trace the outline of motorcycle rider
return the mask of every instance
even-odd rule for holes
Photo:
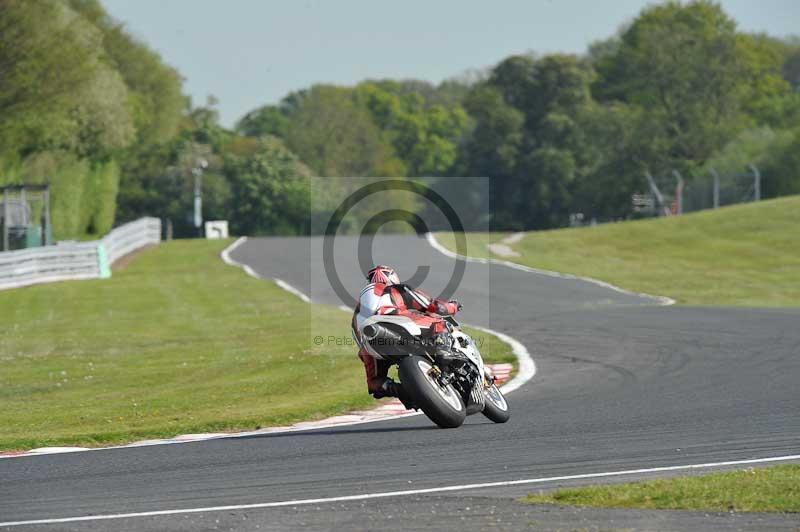
[[[377,265],[366,274],[367,283],[361,291],[353,316],[351,324],[353,337],[359,346],[358,355],[365,367],[368,391],[376,399],[386,397],[398,397],[409,407],[403,395],[401,386],[388,377],[388,371],[392,364],[387,361],[378,359],[370,355],[365,346],[365,341],[361,336],[361,324],[368,318],[376,314],[401,314],[411,311],[416,311],[428,314],[453,315],[462,307],[456,300],[445,301],[433,298],[421,291],[400,282],[398,275],[392,267],[384,265]]]

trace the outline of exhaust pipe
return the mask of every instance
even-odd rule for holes
[[[398,343],[402,340],[401,335],[379,324],[371,324],[364,327],[362,332],[369,341],[377,339],[387,343],[391,342]]]

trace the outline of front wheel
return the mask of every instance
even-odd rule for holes
[[[449,384],[443,387],[439,382],[438,375],[439,369],[432,364],[428,359],[420,356],[410,356],[403,359],[399,365],[399,372],[400,380],[405,392],[409,394],[428,418],[442,428],[456,428],[463,424],[466,416],[466,409],[460,394]]]
[[[502,393],[496,385],[493,384],[485,390],[485,404],[482,412],[487,418],[496,423],[505,423],[510,417],[510,413],[508,405]]]

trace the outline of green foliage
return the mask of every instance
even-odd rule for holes
[[[284,138],[288,131],[290,120],[288,110],[284,107],[272,105],[268,105],[257,108],[245,115],[238,123],[235,130],[242,135],[253,137],[259,137],[269,135]]]
[[[765,197],[774,197],[800,193],[800,145],[800,129],[795,129],[784,138],[780,138],[770,146],[769,156],[765,157],[761,166],[763,178],[762,189]]]
[[[496,214],[493,222],[495,226],[513,228],[558,226],[567,215],[576,185],[594,164],[590,143],[581,122],[582,116],[593,108],[589,88],[594,74],[589,64],[573,56],[551,55],[539,59],[529,56],[515,56],[503,61],[493,69],[487,81],[476,86],[464,104],[475,120],[475,129],[471,139],[465,146],[463,158],[468,175],[493,175],[492,197]]]
[[[85,200],[84,196],[88,188],[91,169],[88,161],[68,152],[41,152],[31,156],[24,162],[22,174],[32,182],[49,182],[51,186],[50,190],[51,204],[51,222],[53,229],[53,234],[56,239],[75,238],[84,234],[86,228],[81,223],[85,218],[83,205]]]
[[[351,89],[326,85],[316,85],[302,97],[297,110],[293,112],[286,136],[286,145],[319,175],[332,177],[405,175],[404,165],[395,155],[391,145],[386,142],[367,110],[356,105]]]
[[[404,176],[445,175],[454,165],[458,155],[458,145],[467,133],[470,119],[460,104],[467,90],[466,84],[455,81],[445,82],[439,87],[416,80],[398,81],[365,81],[353,88],[318,85],[308,90],[291,94],[278,105],[269,105],[257,108],[243,117],[237,125],[237,133],[254,137],[270,135],[285,139],[287,146],[299,155],[317,174],[325,176]]]
[[[740,173],[747,170],[749,164],[754,164],[761,166],[779,152],[784,151],[793,138],[792,132],[784,131],[775,131],[770,128],[759,128],[744,131],[718,151],[708,160],[705,166],[707,172],[713,168],[722,175]]]
[[[483,84],[477,87],[470,93],[465,102],[466,107],[476,122],[476,127],[463,155],[466,166],[476,175],[496,176],[498,181],[505,181],[513,172],[522,149],[524,116],[522,112],[506,102],[501,91],[495,87]]]
[[[770,170],[770,194],[794,189],[793,181],[800,171],[791,168],[792,152],[764,148],[755,159],[755,145],[734,155],[735,145],[726,154],[720,151],[742,131],[768,126],[784,139],[788,134],[778,130],[795,127],[800,119],[800,93],[791,90],[797,43],[738,32],[735,23],[717,4],[701,0],[687,3],[667,2],[647,7],[615,36],[591,45],[585,59],[561,55],[508,57],[493,68],[486,79],[473,86],[464,104],[475,126],[462,146],[456,171],[468,175],[491,175],[494,229],[548,228],[566,225],[570,213],[582,212],[586,218],[617,219],[633,216],[631,194],[647,192],[645,171],[658,175],[680,169],[689,179],[711,159],[736,158],[738,167],[759,161],[772,168],[781,155],[781,171]]]
[[[310,170],[275,137],[264,137],[260,142],[255,152],[246,156],[228,155],[225,161],[225,173],[231,185],[232,197],[231,209],[232,219],[232,229],[235,234],[305,234],[309,233],[310,213],[309,182]]]
[[[3,180],[50,181],[55,238],[74,238],[89,233],[102,234],[113,226],[121,159],[127,158],[136,145],[164,142],[174,135],[185,104],[178,73],[163,64],[158,56],[126,33],[121,25],[112,20],[96,0],[7,0],[0,11],[0,112],[0,142],[5,160],[13,161],[18,173]]]
[[[380,81],[382,82],[364,82],[355,88],[355,97],[357,102],[368,109],[385,138],[389,140],[398,156],[406,166],[407,175],[416,176],[443,175],[456,163],[458,143],[465,133],[468,122],[466,112],[458,105],[448,108],[440,104],[426,105],[425,97],[406,82]],[[422,88],[431,89],[423,84]]]
[[[596,96],[603,101],[615,100],[642,107],[650,120],[659,125],[659,135],[663,136],[668,146],[668,165],[684,169],[701,163],[748,124],[747,112],[766,105],[766,101],[788,92],[788,84],[781,78],[779,57],[765,42],[748,35],[737,33],[735,23],[717,4],[701,0],[684,4],[669,2],[646,8],[621,36],[619,45],[615,51],[604,56],[597,63],[599,78],[594,88]]]
[[[49,0],[7,0],[0,11],[0,70],[3,74],[0,78],[0,144],[5,152],[26,154],[44,147],[58,147],[70,142],[76,131],[75,123],[68,114],[81,100],[83,90],[89,86],[101,68],[93,45],[95,37],[82,22],[60,3]]]
[[[83,201],[84,209],[88,211],[88,217],[82,220],[82,225],[87,233],[99,236],[105,235],[112,229],[116,212],[116,202],[119,185],[119,165],[113,160],[108,162],[95,164],[89,175],[89,181],[86,194]]]
[[[164,64],[159,55],[126,32],[123,25],[112,19],[103,9],[98,0],[69,0],[70,6],[98,29],[102,37],[102,48],[108,60],[121,77],[130,94],[130,104],[133,121],[140,140],[146,143],[159,143],[169,140],[177,131],[187,99],[181,92],[181,77],[175,69]]]
[[[790,84],[795,92],[800,92],[800,39],[795,39],[794,41],[787,44],[786,54],[782,70],[783,76]]]
[[[705,174],[710,174],[713,168],[721,176],[751,173],[750,165],[756,165],[761,175],[761,189],[762,197],[768,198],[796,194],[800,194],[800,165],[800,129],[790,130],[773,130],[769,128],[759,128],[743,132],[723,148],[714,154],[703,169]]]
[[[102,235],[108,232],[113,226],[119,175],[119,168],[114,161],[91,164],[87,160],[65,151],[38,152],[24,160],[4,160],[0,165],[2,176],[0,184],[50,183],[51,207],[51,221],[56,239],[69,239],[83,236],[87,234]]]
[[[611,485],[591,486],[557,490],[553,492],[528,495],[522,502],[614,508],[670,509],[721,512],[800,512],[800,466],[793,463],[766,468],[751,468],[741,471],[722,472],[697,476],[690,476]]]
[[[260,232],[308,232],[308,205],[289,203],[296,213],[260,194],[299,194],[294,183],[282,190],[277,183],[296,164],[319,176],[490,176],[494,228],[516,229],[562,227],[576,211],[588,218],[617,219],[634,216],[630,195],[647,191],[644,172],[663,176],[677,168],[690,180],[714,165],[722,172],[756,163],[762,168],[766,196],[797,191],[800,174],[795,159],[797,125],[800,121],[800,41],[741,32],[718,4],[704,0],[650,5],[615,35],[592,44],[584,57],[557,54],[509,56],[488,71],[475,71],[437,85],[417,80],[368,80],[351,87],[318,85],[288,94],[279,104],[262,106],[245,115],[232,132],[220,126],[213,99],[197,108],[182,94],[180,74],[106,13],[99,0],[5,0],[0,15],[0,156],[11,172],[0,180],[29,180],[46,173],[54,185],[58,236],[69,237],[104,231],[114,223],[149,214],[169,218],[179,236],[192,235],[192,171],[201,157],[210,161],[203,180],[205,218],[231,219],[234,227]]]

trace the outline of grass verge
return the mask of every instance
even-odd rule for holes
[[[506,259],[528,266],[600,279],[633,291],[672,297],[680,303],[696,305],[795,306],[800,305],[800,195],[778,199],[727,207],[675,217],[607,224],[591,227],[525,233],[523,239],[510,247],[521,256]],[[487,245],[502,239],[507,234],[493,233],[468,234],[468,253],[473,256],[487,258],[504,258],[492,254]],[[455,248],[452,234],[441,234],[436,237],[451,250]]]
[[[310,306],[272,283],[248,277],[241,269],[223,264],[218,255],[229,242],[193,240],[169,242],[140,254],[124,270],[116,271],[111,279],[60,283],[0,292],[0,451],[56,445],[100,446],[187,433],[249,429],[313,419],[375,404],[366,393],[362,366],[352,345],[314,346],[310,333]],[[334,307],[314,308],[315,333],[349,338],[349,317]],[[477,332],[486,342],[483,351],[487,359],[514,361],[510,348],[492,336]]]
[[[522,502],[611,508],[670,509],[712,511],[763,512],[800,512],[800,465],[781,465],[765,468],[756,468],[739,471],[638,482],[616,485],[598,486],[559,490],[549,493],[530,494]]]

